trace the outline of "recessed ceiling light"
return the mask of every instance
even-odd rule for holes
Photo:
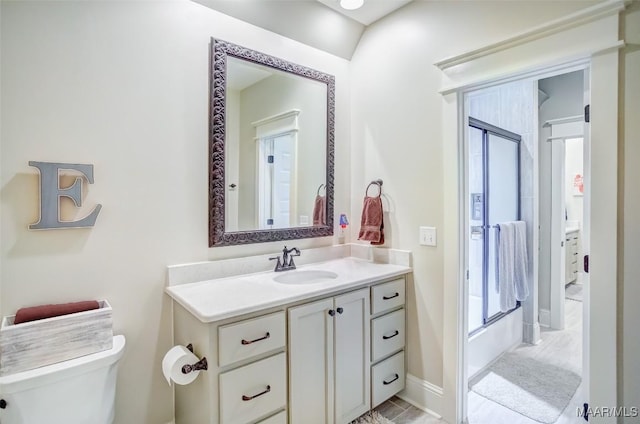
[[[340,6],[345,9],[348,10],[354,10],[359,8],[363,6],[364,2],[364,0],[340,0]]]

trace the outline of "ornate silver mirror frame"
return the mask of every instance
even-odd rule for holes
[[[334,209],[334,132],[335,110],[335,80],[334,76],[224,41],[212,38],[211,42],[210,63],[209,179],[209,246],[237,245],[297,239],[329,236],[333,235]],[[326,225],[317,226],[262,230],[239,231],[229,232],[225,231],[225,195],[226,191],[225,166],[226,98],[227,60],[229,56],[269,67],[326,84],[327,88],[326,109]]]

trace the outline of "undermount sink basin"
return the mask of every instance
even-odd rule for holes
[[[290,284],[294,285],[301,284],[309,284],[325,282],[325,281],[337,278],[337,274],[331,271],[317,270],[303,270],[299,271],[285,272],[273,278],[274,281],[283,284]]]

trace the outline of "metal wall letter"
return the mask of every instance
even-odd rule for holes
[[[38,168],[40,175],[40,219],[37,223],[29,225],[29,229],[45,229],[91,227],[94,225],[102,206],[99,203],[87,217],[74,221],[60,221],[60,197],[64,196],[70,198],[78,208],[82,205],[82,181],[81,177],[77,177],[72,185],[67,188],[60,188],[59,181],[59,171],[63,169],[77,171],[83,174],[87,179],[90,184],[93,184],[93,165],[87,164],[50,163],[45,162],[29,161],[29,165]]]

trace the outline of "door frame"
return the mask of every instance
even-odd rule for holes
[[[444,218],[444,257],[443,404],[442,415],[450,423],[465,422],[467,411],[466,362],[467,326],[466,287],[464,263],[466,234],[462,225],[466,199],[462,199],[464,180],[464,103],[463,92],[529,77],[543,78],[588,67],[590,76],[592,114],[589,134],[590,150],[585,156],[590,158],[591,177],[585,179],[585,186],[598,202],[589,203],[585,198],[585,219],[590,216],[591,228],[585,235],[583,253],[599,258],[590,267],[590,283],[584,295],[590,309],[585,336],[589,338],[585,361],[590,374],[585,381],[586,397],[592,405],[606,406],[617,404],[617,242],[618,108],[619,50],[626,44],[618,37],[620,13],[625,7],[624,2],[607,2],[548,25],[556,27],[551,34],[546,26],[538,28],[526,37],[518,37],[436,63],[444,72],[443,105],[443,161],[452,165],[444,169],[444,209],[454,212]],[[615,422],[615,418],[598,418],[597,422]],[[446,70],[464,63],[464,69]],[[588,385],[589,380],[598,381],[597,385]],[[552,49],[553,45],[562,46],[562,50]],[[596,29],[601,37],[592,37]],[[590,165],[585,160],[585,170]]]
[[[480,89],[501,85],[506,82],[523,81],[537,84],[539,80],[581,70],[587,74],[591,62],[585,59],[567,63],[562,66],[551,68],[542,68],[532,72],[511,75],[507,81],[497,80],[487,84],[471,85],[458,92],[463,109],[459,119],[461,135],[460,140],[461,168],[460,172],[466,188],[468,188],[467,176],[468,162],[468,134],[465,130],[466,126],[465,96]],[[469,245],[468,247],[469,228],[467,218],[469,214],[466,189],[460,193],[459,203],[461,244],[460,248],[465,252],[459,256],[464,259],[461,265],[461,275],[465,275],[468,268]],[[459,402],[462,415],[466,421],[468,401],[468,338],[461,338],[461,356],[459,360],[462,368],[459,372],[461,380],[459,396]],[[539,189],[537,184],[539,167],[537,153],[539,140],[538,127],[538,114],[533,112],[531,117],[534,127],[534,148],[535,154],[533,175],[534,181],[534,218],[533,227],[537,228],[539,224]],[[464,277],[461,294],[462,298],[460,316],[468,320],[468,283]],[[537,297],[537,290],[531,290],[529,298],[524,302],[535,309],[529,311],[536,324],[538,320],[538,301],[533,296]],[[533,253],[533,262],[532,267],[536,268],[539,263],[539,253],[537,247]],[[588,346],[589,334],[583,325],[583,349]],[[589,368],[588,362],[583,361],[583,374],[588,382]],[[538,246],[539,232],[534,230],[533,246]],[[584,305],[583,315],[588,317],[589,307],[588,303]],[[463,325],[463,334],[468,333],[468,322]],[[533,279],[532,285],[537,288],[537,272]],[[586,190],[585,197],[590,196]],[[585,219],[585,228],[588,224]],[[586,167],[584,173],[588,174]],[[537,336],[532,337],[537,341]],[[588,322],[587,318],[582,322]]]

